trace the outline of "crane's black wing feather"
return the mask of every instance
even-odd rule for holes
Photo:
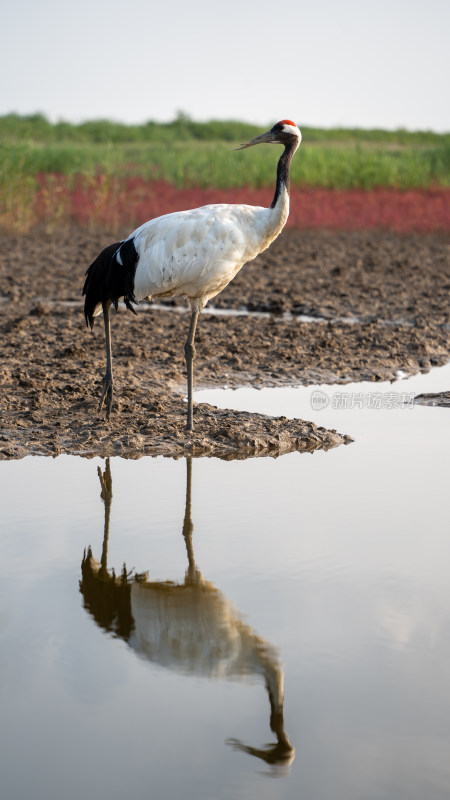
[[[85,298],[84,311],[86,324],[92,328],[94,323],[94,312],[97,305],[111,300],[117,310],[118,300],[123,297],[127,308],[134,313],[133,303],[137,303],[134,294],[134,280],[139,257],[132,238],[124,241],[111,244],[102,251],[88,268],[82,294]]]

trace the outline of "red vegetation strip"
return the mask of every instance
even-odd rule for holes
[[[253,189],[249,188],[223,189],[178,188],[162,181],[147,182],[139,178],[117,179],[99,175],[96,179],[77,178],[70,184],[64,176],[44,175],[39,178],[40,187],[36,199],[35,216],[37,220],[54,221],[68,220],[82,224],[94,224],[108,227],[125,226],[134,227],[155,216],[212,203],[244,203],[263,206],[270,205],[273,192],[269,189]],[[405,191],[380,188],[370,191],[360,190],[337,190],[305,187],[291,189],[291,209],[287,226],[306,229],[323,228],[350,230],[377,228],[405,232],[423,233],[450,230],[450,189],[409,190]]]

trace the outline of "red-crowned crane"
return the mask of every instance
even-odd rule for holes
[[[188,396],[186,431],[193,431],[193,361],[195,354],[194,338],[199,313],[208,301],[224,289],[245,263],[253,259],[270,245],[283,229],[289,213],[289,172],[291,160],[301,141],[300,129],[290,120],[282,120],[265,133],[235,149],[242,149],[262,143],[278,143],[284,145],[284,150],[278,162],[275,194],[270,208],[256,207],[242,204],[216,204],[169,214],[150,220],[137,229],[125,240],[110,245],[103,250],[87,271],[83,291],[85,298],[84,312],[87,324],[92,328],[95,317],[103,311],[106,342],[106,370],[99,407],[99,412],[108,394],[106,417],[110,416],[113,397],[113,383],[109,310],[112,303],[117,309],[118,299],[123,298],[127,308],[134,312],[133,305],[144,299],[185,296],[190,304],[191,318],[185,349]]]

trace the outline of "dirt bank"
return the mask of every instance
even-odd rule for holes
[[[28,236],[1,235],[0,272],[2,359],[0,368],[1,402],[0,458],[15,458],[31,453],[55,454],[65,452],[89,455],[199,454],[242,457],[335,446],[345,440],[340,435],[308,423],[212,409],[203,405],[195,406],[195,434],[187,439],[184,430],[184,372],[183,349],[188,323],[187,315],[142,308],[137,318],[121,309],[113,318],[112,331],[117,402],[109,424],[96,412],[104,363],[104,339],[101,320],[92,334],[85,328],[80,295],[84,271],[100,249],[118,236],[72,228],[52,233],[36,232]],[[393,379],[399,369],[412,373],[445,363],[450,357],[450,277],[449,240],[441,236],[406,236],[378,233],[334,233],[287,230],[267,252],[245,267],[214,303],[220,308],[272,312],[268,317],[201,315],[197,340],[195,385],[280,385]],[[302,321],[304,315],[321,321]]]

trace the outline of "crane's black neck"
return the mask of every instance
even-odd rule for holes
[[[291,161],[296,148],[295,143],[290,142],[286,144],[285,149],[278,162],[277,169],[277,176],[275,192],[271,205],[271,209],[275,207],[278,201],[280,195],[285,188],[289,195],[290,188],[290,175],[289,173]]]

